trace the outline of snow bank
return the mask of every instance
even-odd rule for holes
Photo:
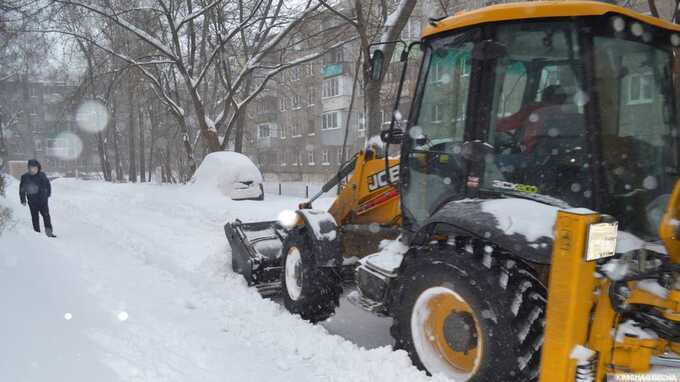
[[[218,190],[225,196],[230,197],[234,190],[234,182],[247,182],[262,183],[263,179],[262,174],[254,163],[246,156],[242,154],[234,152],[215,152],[206,156],[192,178],[190,182],[194,187],[212,190]]]
[[[302,200],[272,196],[265,202],[235,202],[218,194],[197,194],[194,190],[180,185],[118,184],[60,179],[53,182],[52,215],[58,239],[52,240],[32,232],[28,213],[14,197],[6,199],[19,223],[0,239],[0,299],[3,303],[3,313],[0,317],[0,381],[41,380],[96,381],[200,381],[204,382],[281,380],[286,381],[393,381],[397,382],[444,381],[441,377],[431,378],[412,366],[407,354],[387,346],[367,350],[289,313],[275,302],[263,299],[230,269],[230,253],[223,230],[224,219],[238,217],[247,220],[273,220],[281,209],[293,207]],[[14,183],[7,192],[10,196],[18,192]]]

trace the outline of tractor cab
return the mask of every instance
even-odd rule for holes
[[[619,222],[620,228],[644,239],[656,240],[659,223],[678,175],[678,99],[680,87],[678,76],[680,34],[658,26],[659,19],[610,12],[613,7],[605,4],[573,2],[589,14],[578,17],[558,17],[570,5],[538,2],[530,18],[522,7],[499,6],[486,9],[484,24],[474,12],[434,23],[425,30],[421,49],[424,55],[407,131],[403,135],[401,158],[401,190],[404,225],[410,231],[420,230],[449,202],[465,199],[523,199],[559,208],[582,207],[613,215]],[[517,211],[517,223],[522,225],[522,211]]]
[[[602,380],[609,367],[644,373],[653,365],[680,367],[677,340],[680,330],[677,256],[679,183],[674,192],[679,169],[680,26],[601,2],[577,1],[542,1],[495,5],[429,23],[417,45],[423,59],[406,130],[391,127],[380,135],[387,145],[401,143],[400,189],[404,247],[386,247],[382,252],[366,257],[356,271],[357,292],[348,296],[361,307],[393,318],[391,330],[397,348],[406,350],[417,367],[460,381],[477,380],[536,381],[541,372],[541,381]],[[612,339],[611,333],[628,330],[618,320],[648,331],[659,341],[642,341],[631,332]],[[577,361],[573,359],[574,344],[585,344],[597,350]],[[633,282],[642,280],[660,287],[657,294],[646,293]],[[585,341],[595,295],[599,295],[591,336]],[[544,339],[547,351],[546,373],[540,370]],[[378,52],[373,68],[382,62]]]

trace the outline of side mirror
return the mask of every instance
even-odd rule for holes
[[[380,50],[375,50],[372,55],[370,59],[370,79],[374,81],[378,81],[382,78],[384,62],[384,53]]]
[[[404,134],[403,130],[396,128],[398,129],[390,129],[381,131],[380,135],[381,139],[384,143],[393,144],[402,144]]]

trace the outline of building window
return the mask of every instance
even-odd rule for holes
[[[344,62],[344,52],[342,47],[339,47],[335,49],[334,60],[335,58],[335,63],[340,63]]]
[[[301,70],[299,65],[296,66],[295,66],[291,69],[290,76],[291,80],[294,81],[300,80],[300,76]]]
[[[297,164],[300,166],[304,165],[303,164],[303,152],[301,151],[300,150],[297,154]]]
[[[281,167],[283,167],[287,166],[286,161],[287,153],[285,152],[278,152],[277,155],[279,159],[280,160],[278,160]]]
[[[358,113],[357,114],[357,132],[359,137],[363,137],[365,136],[366,122],[366,117],[364,112],[360,112]]]
[[[286,139],[286,135],[287,131],[286,131],[287,129],[285,125],[283,126],[281,126],[281,130],[280,137],[282,139]]]
[[[314,151],[307,151],[307,155],[308,165],[313,166],[315,165],[314,158]]]
[[[301,102],[302,104],[301,98],[300,96],[296,94],[297,95],[293,95],[292,100],[292,107],[293,109],[297,109],[301,108]]]
[[[653,102],[653,77],[652,73],[640,73],[636,74],[631,74],[628,78],[628,104],[644,104]]]
[[[287,109],[287,97],[282,97],[278,99],[280,100],[279,101],[280,111],[286,111]]]
[[[360,112],[358,113],[357,114],[357,130],[361,131],[364,130],[365,130],[366,124],[366,117],[364,112]]]
[[[264,101],[260,101],[256,103],[256,112],[257,114],[261,114],[265,113],[266,110]]]
[[[300,126],[298,121],[293,121],[291,125],[291,136],[295,138],[295,137],[299,137],[302,135],[300,130]]]
[[[302,70],[304,76],[311,76],[312,72],[312,65],[311,63],[309,64],[303,64]]]
[[[337,148],[336,153],[336,159],[338,164],[342,164],[343,163],[342,156],[342,148]]]
[[[441,108],[439,104],[433,104],[432,107],[432,122],[435,123],[439,123],[442,121]]]
[[[339,124],[339,112],[335,111],[334,112],[330,112],[322,114],[322,124],[321,129],[324,130],[335,129],[340,127]]]
[[[47,147],[48,155],[57,157],[62,158],[66,158],[71,157],[72,153],[72,145],[69,144],[69,140],[65,138],[57,138],[53,139],[47,139]]]
[[[312,106],[315,104],[318,97],[318,93],[316,88],[309,88],[308,91],[308,95],[307,93],[308,99],[307,106]]]
[[[545,81],[544,88],[551,85],[560,85],[560,74],[559,69],[555,66],[551,66],[553,67],[548,67],[544,68],[544,73],[542,73],[545,77]]]
[[[420,40],[421,28],[420,20],[409,19],[407,23],[402,30],[401,36],[402,40],[408,41],[411,40]]]
[[[258,125],[258,138],[261,139],[267,138],[271,137],[271,128],[269,124],[260,124],[262,125]]]
[[[384,125],[390,124],[391,120],[392,119],[388,118],[388,114],[383,110],[381,110],[380,113],[380,118],[381,124],[386,124]]]
[[[321,151],[321,165],[327,166],[330,165],[329,158],[329,151],[326,149],[325,149]]]
[[[325,98],[336,96],[340,95],[339,90],[339,80],[336,76],[335,78],[327,79],[323,81],[322,90],[322,97]]]
[[[434,62],[431,66],[431,73],[429,77],[431,78],[431,82],[436,83],[442,82],[442,77],[443,73],[442,66],[439,62]]]
[[[470,76],[471,72],[471,65],[470,61],[466,58],[464,58],[460,60],[461,65],[461,69],[462,77],[466,77]]]

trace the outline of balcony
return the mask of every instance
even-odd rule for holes
[[[343,73],[343,64],[341,63],[336,63],[334,64],[326,64],[322,69],[322,76],[325,78],[339,75]]]

